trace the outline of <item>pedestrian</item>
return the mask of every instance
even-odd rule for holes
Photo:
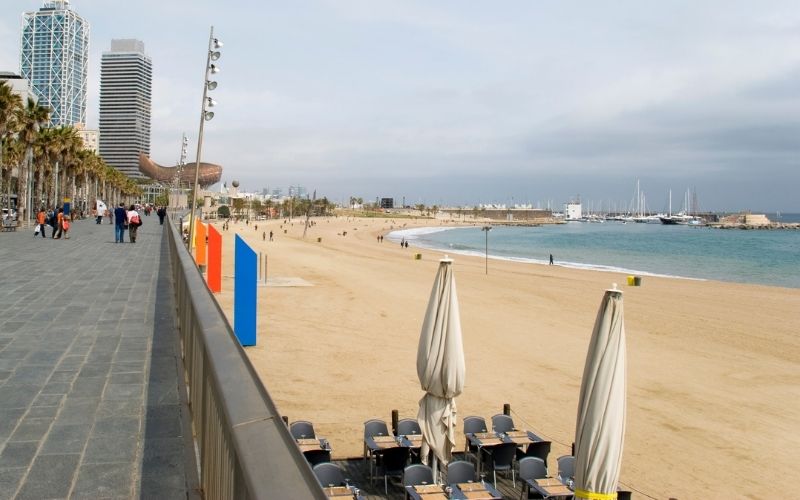
[[[129,209],[126,214],[129,232],[129,237],[130,243],[135,243],[139,226],[143,225],[142,224],[141,217],[137,211],[135,205],[131,205]]]
[[[70,228],[71,224],[71,217],[67,216],[62,216],[61,223],[64,239],[69,239],[68,232]]]
[[[124,207],[124,203],[120,202],[118,207],[114,209],[113,214],[115,221],[115,242],[120,243],[124,242],[124,233],[127,223],[127,212]]]
[[[269,234],[269,241],[273,241],[273,231],[271,230]]]
[[[160,225],[163,225],[165,216],[166,216],[167,212],[165,207],[163,206],[162,206],[158,208],[157,213],[157,214],[159,218]]]
[[[549,265],[553,265],[554,263],[554,258],[552,254],[550,254],[549,257]]]
[[[405,248],[408,248],[409,244],[408,241],[405,241],[405,245],[404,243]]]
[[[54,239],[60,239],[62,235],[63,230],[62,221],[64,220],[63,211],[63,207],[59,207],[54,219],[54,231],[52,237]]]
[[[38,231],[36,232],[41,232],[42,237],[46,239],[46,225],[45,223],[46,219],[46,215],[44,207],[41,207],[37,214],[36,218]]]
[[[266,232],[263,232],[262,237],[262,241],[265,241],[266,239]]]
[[[404,238],[401,238],[401,240],[400,244],[401,248],[404,248],[405,246],[405,242]]]

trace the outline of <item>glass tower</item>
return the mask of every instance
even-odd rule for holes
[[[121,171],[129,177],[144,177],[139,170],[139,153],[149,156],[150,152],[152,66],[150,58],[144,54],[144,43],[134,39],[111,40],[111,51],[102,53],[101,68],[99,118],[99,129],[100,133],[99,152],[105,162]]]
[[[89,31],[89,23],[70,9],[69,0],[46,0],[39,11],[25,13],[22,20],[20,74],[28,80],[34,93],[39,99],[39,105],[51,107],[51,119],[50,124],[56,126],[86,123],[87,86]]]

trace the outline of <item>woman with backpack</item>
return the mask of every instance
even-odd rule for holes
[[[127,217],[129,236],[131,243],[135,243],[138,230],[138,227],[142,225],[141,218],[134,205],[131,205],[127,213]]]

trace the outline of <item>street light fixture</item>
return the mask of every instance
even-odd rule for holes
[[[207,95],[209,90],[214,90],[217,86],[217,82],[209,80],[209,75],[219,73],[219,67],[211,63],[211,61],[216,61],[221,57],[221,53],[217,49],[221,48],[223,44],[218,39],[214,37],[214,29],[211,25],[207,54],[207,60],[204,73],[203,96],[201,102],[201,110],[197,152],[195,164],[195,173],[194,186],[192,196],[192,204],[189,234],[189,247],[190,251],[195,232],[195,214],[197,202],[200,163],[202,150],[203,139],[204,123],[214,118],[214,113],[206,109],[217,105],[215,101]]]
[[[488,235],[492,228],[491,226],[483,226],[481,231],[485,232],[485,274],[489,275],[488,274]]]

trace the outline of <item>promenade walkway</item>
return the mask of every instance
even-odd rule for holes
[[[197,497],[197,473],[182,378],[167,241],[155,215],[143,218],[136,244],[114,244],[114,229],[106,220],[99,226],[91,218],[73,223],[69,240],[34,237],[32,229],[0,234],[0,500],[46,498],[176,498]]]

